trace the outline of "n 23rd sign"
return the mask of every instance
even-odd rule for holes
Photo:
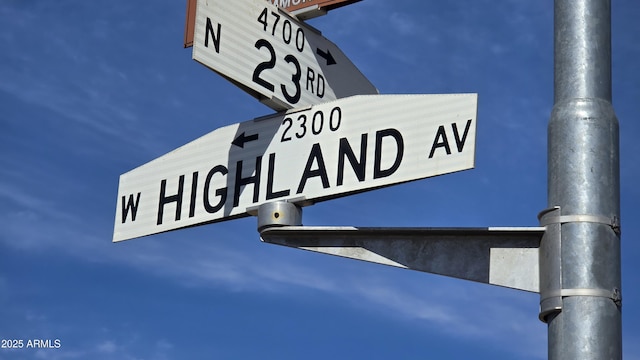
[[[339,49],[316,30],[293,18],[284,11],[264,0],[197,0],[193,58],[238,85],[276,111],[302,106],[311,105],[357,94],[377,94],[377,90],[344,54]]]
[[[277,200],[289,200],[295,202],[315,202],[413,180],[469,169],[474,166],[477,94],[453,94],[449,95],[380,95],[356,96],[220,128],[153,161],[122,175],[120,179],[113,242],[243,216],[258,205]]]

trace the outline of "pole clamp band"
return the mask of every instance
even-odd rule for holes
[[[621,227],[619,219],[616,217],[610,218],[605,216],[597,215],[575,214],[577,215],[544,216],[540,220],[543,227],[548,225],[555,224],[560,224],[578,222],[588,222],[593,223],[604,224],[610,226],[619,236],[621,232]]]
[[[619,306],[621,305],[622,299],[621,291],[617,288],[612,289],[614,290],[600,289],[582,289],[564,289],[554,290],[547,292],[545,298],[541,299],[541,303],[542,302],[550,298],[559,297],[587,296],[594,297],[601,297],[608,298],[612,300]]]

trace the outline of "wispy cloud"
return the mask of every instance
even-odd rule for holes
[[[391,27],[395,33],[399,36],[416,35],[416,32],[419,28],[416,23],[414,23],[413,19],[406,15],[398,12],[393,12],[391,15],[389,20]]]
[[[118,347],[113,340],[106,340],[96,346],[96,350],[101,353],[114,354],[117,350],[118,352]]]
[[[173,349],[173,345],[165,340],[158,340],[150,346],[146,344],[136,344],[122,345],[113,340],[104,340],[91,347],[69,350],[65,349],[63,342],[61,347],[57,349],[39,349],[33,352],[33,358],[37,359],[52,360],[79,359],[92,359],[101,360],[116,359],[131,360],[154,359],[161,360],[178,359],[170,356],[169,352]],[[132,348],[137,346],[139,348]]]
[[[57,349],[37,349],[34,355],[36,359],[53,360],[79,359],[86,359],[87,353],[82,351],[75,350]]]
[[[116,140],[127,143],[128,148],[157,153],[159,148],[152,127],[143,132],[136,131],[147,119],[149,106],[175,108],[185,104],[171,100],[171,88],[167,86],[163,74],[147,69],[144,62],[149,60],[147,54],[134,42],[117,42],[118,38],[129,36],[139,30],[129,24],[118,21],[124,18],[120,12],[126,12],[127,6],[123,4],[108,10],[111,14],[98,14],[90,20],[78,15],[81,11],[68,12],[69,21],[56,21],[64,7],[50,7],[40,4],[33,4],[23,7],[17,6],[3,9],[0,43],[4,48],[13,50],[0,53],[0,96],[6,93],[32,107],[39,107],[57,114],[57,118],[72,122],[93,132],[108,143]],[[141,97],[139,93],[152,88],[159,97],[157,103],[141,104],[133,100]],[[29,31],[36,24],[47,31]],[[7,108],[0,109],[0,119]],[[76,4],[78,11],[85,5]],[[110,36],[109,42],[105,42],[104,36]],[[39,119],[46,123],[52,120]]]
[[[439,327],[452,335],[500,342],[506,337],[517,343],[519,338],[531,340],[531,333],[541,333],[536,323],[531,321],[533,309],[522,308],[524,299],[516,297],[507,301],[478,292],[471,297],[465,294],[464,285],[455,286],[447,285],[437,293],[417,289],[415,284],[403,282],[398,285],[396,276],[383,271],[359,270],[359,264],[340,260],[339,267],[329,270],[317,267],[313,263],[302,264],[303,259],[322,262],[320,255],[311,254],[302,256],[300,260],[290,256],[283,258],[280,252],[266,251],[264,255],[254,251],[241,252],[219,242],[190,241],[188,245],[144,239],[124,244],[111,244],[95,232],[95,227],[71,220],[73,216],[60,209],[50,209],[39,216],[12,215],[12,225],[4,229],[2,239],[8,246],[13,244],[10,240],[20,236],[22,240],[19,245],[13,245],[24,250],[62,251],[87,261],[97,261],[119,266],[126,266],[151,275],[169,278],[186,286],[225,289],[229,291],[260,292],[288,294],[296,289],[309,289],[347,300],[357,308],[380,309],[375,313],[385,313],[430,327]],[[106,341],[100,344],[101,351],[116,350],[115,343]],[[234,243],[233,229],[218,235]],[[40,206],[39,203],[24,198],[22,206]],[[498,309],[486,304],[495,304],[501,312],[510,311],[509,317],[499,316]],[[493,331],[487,331],[485,325],[488,320],[494,323]],[[509,320],[496,322],[493,317],[501,317]],[[271,246],[259,243],[255,232],[256,246]],[[480,304],[469,310],[467,303]],[[38,230],[24,233],[29,227]],[[518,306],[509,305],[513,300]],[[441,296],[446,290],[448,297]]]
[[[630,336],[624,336],[623,343],[623,358],[629,360],[640,360],[640,336],[635,334]]]

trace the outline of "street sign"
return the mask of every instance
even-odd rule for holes
[[[193,59],[222,75],[276,111],[319,103],[359,94],[377,94],[377,90],[336,45],[325,38],[315,29],[295,19],[266,0],[202,0],[197,2]]]
[[[330,10],[360,1],[361,0],[266,0],[267,2],[284,9],[299,18],[304,20],[327,14],[326,13]],[[196,0],[187,0],[184,46],[186,48],[193,46],[194,30],[196,6]]]
[[[307,19],[323,15],[329,10],[351,4],[361,0],[266,0],[269,2],[281,8],[283,8],[297,17],[301,19]]]
[[[351,97],[223,127],[131,171],[120,176],[113,242],[172,230],[245,216],[259,205],[276,200],[307,204],[395,184],[472,168],[474,164],[477,94],[451,94],[447,95],[371,95]]]

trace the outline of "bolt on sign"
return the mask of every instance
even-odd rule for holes
[[[477,94],[447,94],[443,95],[367,95],[350,97],[222,127],[165,155],[120,176],[113,242],[246,216],[259,205],[278,200],[307,204],[419,179],[474,168]]]

